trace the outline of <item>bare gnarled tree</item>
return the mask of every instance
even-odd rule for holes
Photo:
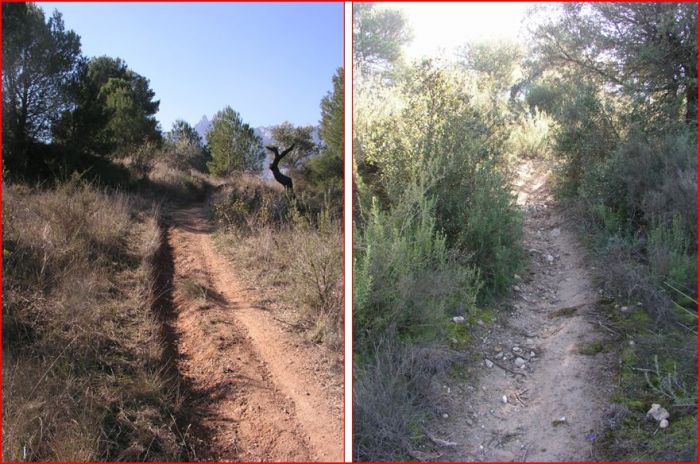
[[[281,184],[285,187],[285,189],[293,193],[293,183],[291,178],[283,174],[280,170],[278,165],[281,160],[296,147],[294,143],[293,145],[285,150],[280,154],[278,148],[275,146],[266,146],[267,149],[271,151],[274,155],[274,159],[269,167],[273,174],[275,179]]]

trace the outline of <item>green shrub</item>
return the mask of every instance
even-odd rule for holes
[[[444,235],[447,248],[454,249],[462,261],[479,270],[485,286],[484,296],[492,296],[508,288],[513,274],[520,265],[521,218],[515,207],[508,180],[503,169],[503,152],[506,146],[505,115],[483,95],[474,95],[469,75],[462,70],[425,62],[413,67],[399,86],[403,93],[403,103],[395,105],[397,109],[383,113],[371,126],[360,125],[365,131],[359,135],[364,175],[362,190],[381,194],[381,207],[392,208],[403,201],[405,191],[412,184],[424,186],[423,195],[429,195],[436,201],[434,210],[435,230]],[[387,90],[387,100],[397,99],[392,90]]]
[[[434,214],[434,201],[423,197],[423,189],[418,186],[407,186],[407,190],[401,201],[389,211],[383,213],[375,204],[363,229],[356,232],[354,274],[356,293],[353,315],[355,349],[359,352],[371,349],[372,340],[388,332],[397,334],[404,339],[431,340],[444,328],[449,316],[469,314],[475,307],[476,297],[480,287],[478,273],[473,267],[463,264],[459,257],[447,248],[445,236],[437,230]]]
[[[649,239],[649,259],[651,271],[659,283],[668,281],[672,285],[677,286],[694,295],[697,279],[697,260],[694,250],[696,244],[691,242],[684,229],[684,220],[679,216],[675,216],[670,228],[664,224],[660,224],[652,229]]]
[[[507,178],[492,165],[486,164],[475,169],[473,177],[464,178],[460,176],[460,170],[452,170],[438,181],[434,190],[440,200],[436,208],[438,223],[446,237],[448,246],[459,250],[466,258],[468,263],[479,270],[484,286],[482,297],[491,297],[498,294],[502,294],[511,286],[514,273],[518,272],[523,260],[522,245],[522,215],[515,207],[514,198],[507,188]]]
[[[527,112],[520,116],[518,120],[512,129],[508,143],[510,155],[516,159],[550,159],[553,155],[552,136],[554,121],[548,114],[535,108],[533,113]]]

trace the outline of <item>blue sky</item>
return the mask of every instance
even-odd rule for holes
[[[343,26],[343,3],[81,3],[43,2],[39,4],[49,15],[55,8],[63,14],[65,25],[80,35],[83,53],[87,56],[107,55],[124,59],[130,68],[149,79],[160,103],[160,111],[157,116],[164,130],[168,130],[175,119],[182,118],[194,125],[206,114],[209,118],[226,105],[231,105],[251,126],[266,126],[288,121],[298,125],[316,125],[320,118],[320,100],[332,87],[331,78],[337,68],[342,66]]]

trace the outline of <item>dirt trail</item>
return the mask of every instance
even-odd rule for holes
[[[514,296],[510,304],[513,310],[492,327],[480,333],[480,357],[470,376],[477,385],[444,385],[442,393],[447,416],[439,426],[440,436],[458,444],[446,449],[440,460],[461,461],[560,461],[595,460],[591,444],[595,439],[608,403],[611,379],[606,377],[612,355],[602,352],[609,335],[598,323],[593,310],[598,299],[589,274],[590,266],[584,262],[582,250],[573,236],[562,212],[553,204],[547,183],[549,173],[546,163],[523,163],[518,174],[518,202],[525,210],[525,248],[530,258],[528,269],[514,288]],[[515,364],[518,356],[525,363],[522,369]]]
[[[267,312],[251,304],[247,289],[240,285],[229,262],[215,250],[211,235],[212,230],[201,206],[170,213],[167,245],[172,262],[172,313],[167,324],[173,340],[177,370],[183,386],[185,406],[198,459],[209,460],[269,461],[342,460],[342,404],[318,382],[319,354],[296,335],[287,331]]]

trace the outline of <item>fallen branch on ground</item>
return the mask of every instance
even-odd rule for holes
[[[440,439],[434,436],[423,427],[423,430],[429,440],[433,442],[435,444],[439,446],[446,447],[455,447],[458,445],[456,442],[452,442]]]
[[[487,358],[484,358],[487,360],[491,362],[498,367],[504,370],[513,374],[518,375],[526,376],[525,372],[520,372],[516,371],[504,366],[499,363],[494,361]]]

